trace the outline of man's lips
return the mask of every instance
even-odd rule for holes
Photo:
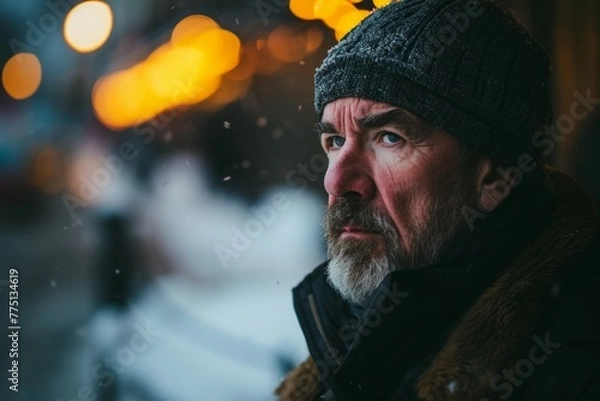
[[[381,233],[376,231],[370,230],[363,227],[352,225],[347,225],[342,228],[342,232],[341,235],[344,236],[361,236],[376,235],[380,235]]]

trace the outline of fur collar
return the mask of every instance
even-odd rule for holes
[[[484,291],[471,306],[431,364],[418,380],[417,387],[418,396],[424,401],[477,401],[491,392],[490,384],[494,376],[505,367],[511,366],[526,353],[531,344],[531,339],[542,312],[543,299],[551,287],[562,279],[574,265],[588,246],[595,228],[596,216],[593,201],[587,192],[566,174],[547,166],[547,171],[556,189],[557,206],[539,235],[521,252],[513,260],[491,286]],[[308,359],[292,371],[275,391],[282,401],[311,401],[317,398],[319,391],[318,371],[312,358]]]

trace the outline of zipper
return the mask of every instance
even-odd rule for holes
[[[342,364],[337,357],[337,353],[332,352],[333,348],[323,328],[321,320],[317,310],[315,299],[313,294],[311,292],[308,297],[309,304],[313,318],[315,322],[320,335],[324,341],[326,346],[327,350],[332,357],[334,359],[338,366]]]

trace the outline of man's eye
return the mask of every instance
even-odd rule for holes
[[[403,139],[400,135],[395,134],[391,132],[382,132],[381,136],[383,143],[384,143],[388,145],[392,145],[400,142],[404,140]]]
[[[344,145],[345,141],[345,138],[341,136],[336,135],[332,135],[332,136],[327,137],[325,141],[326,143],[326,147],[329,149],[336,149],[340,148]]]

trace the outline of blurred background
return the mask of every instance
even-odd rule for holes
[[[326,163],[313,130],[312,75],[332,45],[371,11],[389,1],[307,0],[130,0],[124,1],[22,0],[18,2],[0,1],[0,66],[2,73],[0,112],[0,299],[7,306],[10,268],[19,271],[19,393],[9,392],[6,382],[9,363],[6,311],[0,321],[2,400],[271,400],[274,387],[289,369],[307,356],[306,347],[293,311],[290,289],[326,257],[319,224],[327,201],[321,184]],[[559,128],[565,137],[547,154],[547,162],[573,173],[600,199],[597,152],[600,148],[600,112],[596,102],[587,102],[585,118],[572,119],[572,105],[584,98],[600,99],[600,0],[512,0],[506,2],[533,36],[544,45],[552,61],[552,94]]]

